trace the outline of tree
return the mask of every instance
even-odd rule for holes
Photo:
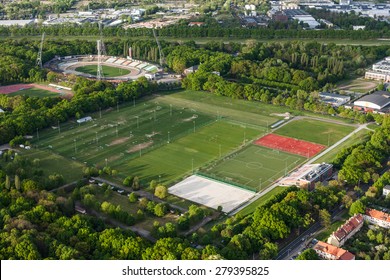
[[[320,260],[319,256],[318,255],[315,250],[311,249],[307,249],[300,254],[296,259],[299,260]]]
[[[150,183],[150,188],[154,190],[155,189],[157,185],[157,181],[156,180],[152,180]]]
[[[132,204],[133,203],[138,201],[138,196],[133,192],[129,194],[129,200]]]
[[[356,214],[364,214],[366,209],[366,207],[361,200],[356,200],[358,201],[353,202],[350,207],[349,214],[352,216]]]
[[[264,260],[270,260],[277,256],[278,251],[278,247],[277,244],[269,242],[268,242],[264,244],[262,249],[259,252],[259,259]]]
[[[155,189],[155,192],[154,195],[161,199],[167,198],[166,197],[168,194],[167,188],[166,187],[162,185],[158,185]]]
[[[159,217],[162,217],[167,213],[168,209],[167,204],[163,203],[158,203],[160,204],[155,205],[154,210],[154,214]]]
[[[321,225],[325,227],[326,228],[328,228],[331,224],[331,216],[329,212],[325,209],[321,209],[319,212],[319,216]]]
[[[21,185],[20,179],[18,175],[15,175],[15,180],[14,185],[15,183],[15,187],[18,191],[19,189],[20,191]]]
[[[133,182],[133,178],[134,180],[133,176],[128,176],[124,179],[123,184],[124,185],[129,187],[132,186]]]
[[[135,190],[139,190],[140,188],[139,177],[137,176],[135,176],[132,183],[132,188]]]

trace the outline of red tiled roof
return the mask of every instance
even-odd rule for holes
[[[337,231],[333,232],[333,234],[339,241],[343,239],[347,236],[362,223],[363,223],[363,215],[362,217],[361,213],[350,218],[344,225],[340,227]]]
[[[316,245],[315,245],[313,249],[321,251],[327,254],[329,254],[335,256],[335,259],[338,260],[352,260],[354,259],[354,255],[346,250],[321,241],[318,241]]]
[[[368,208],[366,208],[366,215],[376,219],[384,221],[388,223],[390,223],[390,215],[381,211],[379,211],[374,209]]]

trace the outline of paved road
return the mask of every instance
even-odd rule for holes
[[[282,249],[280,250],[278,256],[275,258],[278,260],[283,260],[283,259],[287,260],[291,257],[289,256],[297,255],[299,251],[300,251],[304,250],[306,245],[311,241],[313,236],[317,235],[318,233],[324,229],[318,221],[314,224],[307,230],[301,234],[295,239],[290,243]],[[338,220],[345,210],[346,209],[339,210],[339,209],[334,213],[332,215],[332,221]]]
[[[361,125],[352,125],[358,128],[355,129],[355,130],[328,148],[305,163],[306,164],[311,164],[324,155],[334,149],[341,144],[347,140],[355,134],[361,130],[365,129],[372,130],[367,128],[367,124],[363,124]],[[275,183],[266,189],[260,192],[255,194],[255,196],[239,207],[237,208],[233,211],[228,214],[232,216],[236,214],[247,206],[266,194],[271,191],[279,185],[280,178]],[[306,118],[313,119],[312,117],[308,117],[304,116],[305,117],[297,117],[300,118]],[[339,123],[339,122],[331,120],[325,120],[332,122]],[[294,119],[297,120],[297,118]]]
[[[4,144],[6,145],[0,145],[0,151],[7,150],[11,149],[10,148],[9,144]]]

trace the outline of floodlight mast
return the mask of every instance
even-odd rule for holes
[[[104,74],[102,68],[102,61],[101,57],[102,47],[102,42],[101,40],[97,40],[98,59],[97,72],[97,79],[100,80],[104,79]]]
[[[157,36],[154,27],[153,29],[153,34],[155,39],[158,46],[160,58],[160,65],[162,68],[165,63],[165,58],[163,53],[162,48]]]
[[[43,45],[45,34],[46,33],[43,33],[41,39],[40,47],[39,50],[36,63],[38,67],[43,68],[42,63],[42,55]]]

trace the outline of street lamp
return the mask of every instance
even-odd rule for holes
[[[170,143],[170,132],[168,130],[168,143]]]

